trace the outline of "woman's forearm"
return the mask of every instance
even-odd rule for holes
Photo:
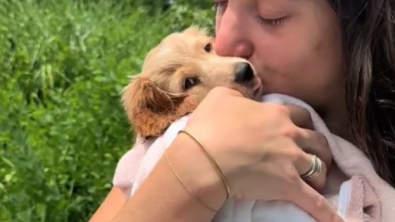
[[[195,198],[195,194],[200,194],[199,198],[208,205],[217,205],[223,201],[222,196],[224,192],[221,187],[206,186],[204,189],[196,189],[198,185],[204,184],[208,177],[202,179],[191,176],[185,168],[192,165],[200,166],[208,163],[204,155],[200,154],[198,148],[192,144],[188,147],[174,147],[168,149],[183,149],[183,152],[170,153],[169,158],[174,161],[174,170],[179,169],[181,179],[185,179],[185,184],[190,187],[189,191],[197,192],[193,194],[188,192],[173,173],[166,159],[162,158],[131,199],[126,202],[124,206],[112,222],[159,222],[208,222],[213,219],[215,212],[210,210],[203,205]],[[188,153],[191,158],[185,158],[183,154]],[[215,173],[209,176],[216,176]],[[185,146],[186,143],[181,143]]]

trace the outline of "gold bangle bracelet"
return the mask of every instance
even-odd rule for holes
[[[200,142],[200,141],[193,136],[188,132],[184,130],[180,130],[178,133],[178,134],[183,133],[187,135],[195,141],[204,152],[207,156],[210,161],[213,165],[217,172],[220,176],[222,180],[224,186],[226,190],[226,200],[229,199],[230,195],[230,188],[227,181],[225,176],[221,169],[213,157],[208,151]]]
[[[168,158],[166,153],[165,151],[164,155],[168,165],[174,175],[186,191],[188,193],[193,197],[202,205],[211,211],[216,212],[218,211],[216,210],[215,210],[204,203],[198,198],[194,195],[192,193],[186,186],[182,181],[178,174],[177,174]]]

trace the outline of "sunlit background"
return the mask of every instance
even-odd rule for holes
[[[132,75],[139,73],[142,62],[148,50],[159,42],[163,37],[171,32],[181,30],[192,24],[212,28],[214,20],[211,0],[106,0],[0,0],[0,222],[72,222],[87,221],[99,205],[111,187],[112,176],[118,160],[132,145],[132,136],[126,116],[120,104],[120,91]]]

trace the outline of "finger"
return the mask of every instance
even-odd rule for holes
[[[218,87],[214,87],[209,93],[209,95],[213,95],[211,96],[222,98],[226,96],[241,97],[243,97],[243,94],[239,91],[234,89],[228,88],[230,87],[216,86]]]
[[[290,201],[295,204],[303,210],[308,213],[319,222],[345,222],[335,211],[330,205],[326,199],[311,187],[302,180],[300,180],[300,184],[295,189],[292,196],[290,196]]]
[[[310,113],[307,109],[304,108],[299,106],[289,105],[285,105],[289,113],[288,113],[292,122],[297,126],[303,128],[309,129],[313,129],[313,124]]]
[[[301,148],[307,153],[313,154],[319,157],[325,164],[328,169],[330,169],[332,161],[332,154],[330,150],[328,142],[325,136],[321,133],[307,129],[303,129],[299,128],[298,132],[295,135],[294,141],[295,141],[297,145]]]
[[[300,178],[303,179],[310,185],[319,192],[324,190],[325,186],[327,177],[327,168],[324,162],[321,162],[322,164],[321,172],[317,175],[307,178]],[[300,176],[301,175],[305,174],[311,170],[313,165],[313,156],[309,154],[303,152],[302,157],[299,161],[299,163],[295,163],[295,167],[298,172]]]
[[[248,88],[240,86],[242,85],[232,85],[228,87],[231,89],[237,91],[240,95],[237,96],[241,96],[246,98],[253,99],[253,97],[250,91],[249,89],[248,91]]]

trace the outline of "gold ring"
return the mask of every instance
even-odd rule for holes
[[[304,179],[310,179],[310,178],[318,176],[322,171],[323,169],[323,164],[321,160],[316,156],[315,155],[311,155],[312,159],[312,165],[309,171],[304,174],[303,174],[300,176]]]

